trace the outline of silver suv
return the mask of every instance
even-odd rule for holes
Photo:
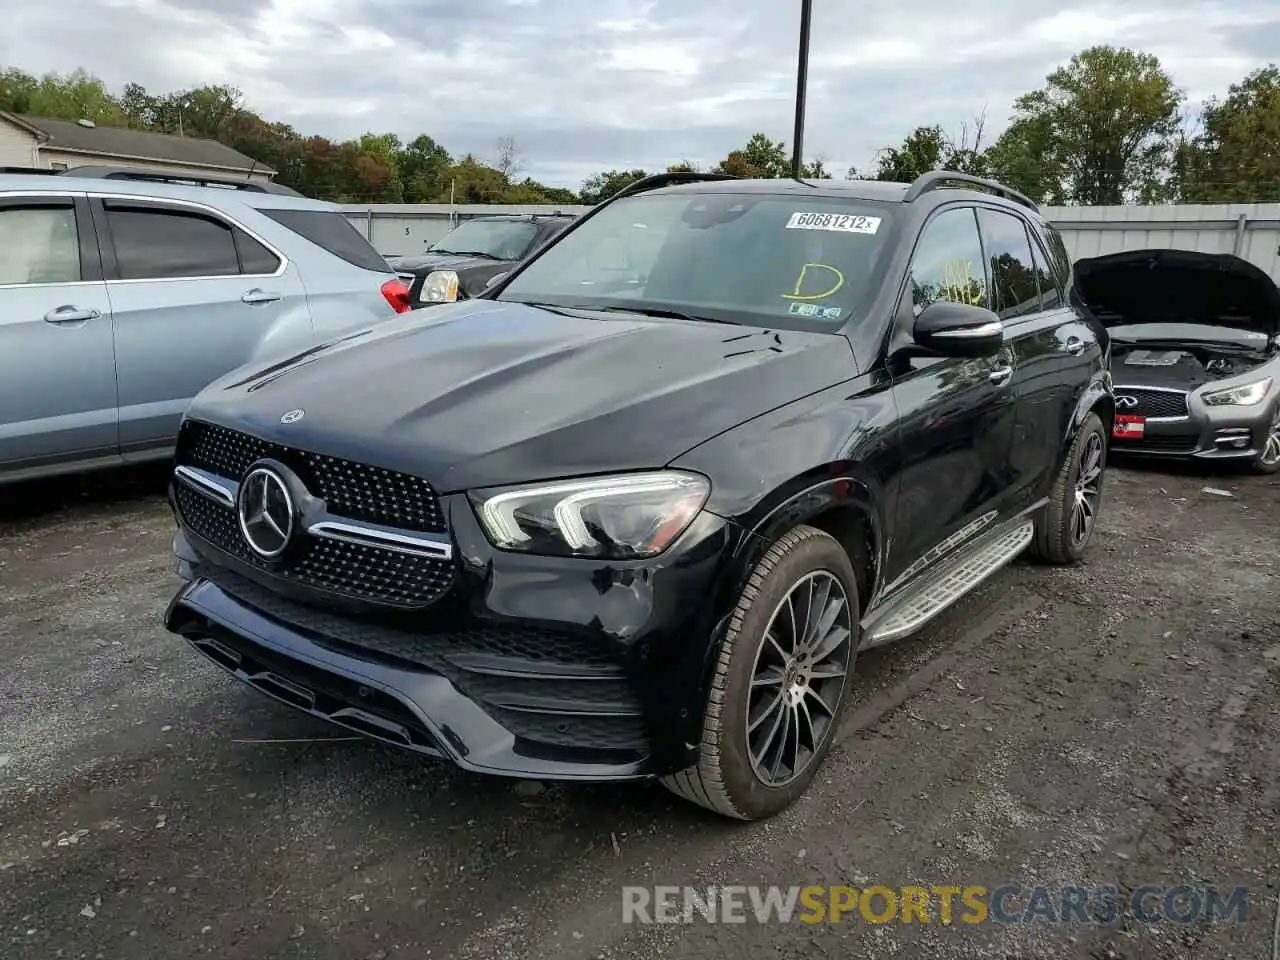
[[[289,351],[346,330],[384,321],[409,310],[408,290],[380,255],[334,205],[295,196],[273,185],[183,186],[125,174],[89,175],[0,175],[0,483],[170,456],[187,402],[209,382],[247,362]]]

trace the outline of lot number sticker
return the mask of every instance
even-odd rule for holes
[[[882,218],[874,217],[842,214],[794,212],[786,225],[786,229],[800,229],[821,230],[862,234],[876,234]]]

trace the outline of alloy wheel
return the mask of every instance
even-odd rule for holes
[[[1271,422],[1264,447],[1259,459],[1262,464],[1269,467],[1280,461],[1280,406],[1278,406]]]
[[[846,592],[837,576],[822,569],[808,574],[795,583],[772,613],[753,666],[747,706],[747,747],[752,769],[760,782],[770,787],[785,787],[808,770],[829,733],[843,694],[852,658],[853,616]]]
[[[1073,545],[1078,548],[1084,545],[1091,535],[1096,519],[1100,494],[1102,471],[1103,442],[1100,433],[1090,433],[1081,451],[1070,516],[1069,529]]]

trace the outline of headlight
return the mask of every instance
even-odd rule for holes
[[[548,555],[597,557],[622,560],[658,556],[686,530],[704,504],[711,488],[708,480],[700,475],[669,471],[558,482],[544,485],[474,491],[470,495],[481,524],[492,543],[501,549]]]
[[[422,302],[452,302],[457,300],[459,284],[458,276],[455,271],[442,270],[430,272],[425,279],[420,297]]]
[[[1272,380],[1268,378],[1256,382],[1237,387],[1205,393],[1202,398],[1206,404],[1211,406],[1228,405],[1256,405],[1262,401],[1271,387]]]

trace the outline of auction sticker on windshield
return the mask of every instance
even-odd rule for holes
[[[806,212],[794,212],[786,225],[786,229],[799,229],[822,230],[863,234],[876,234],[882,218],[856,215]]]

